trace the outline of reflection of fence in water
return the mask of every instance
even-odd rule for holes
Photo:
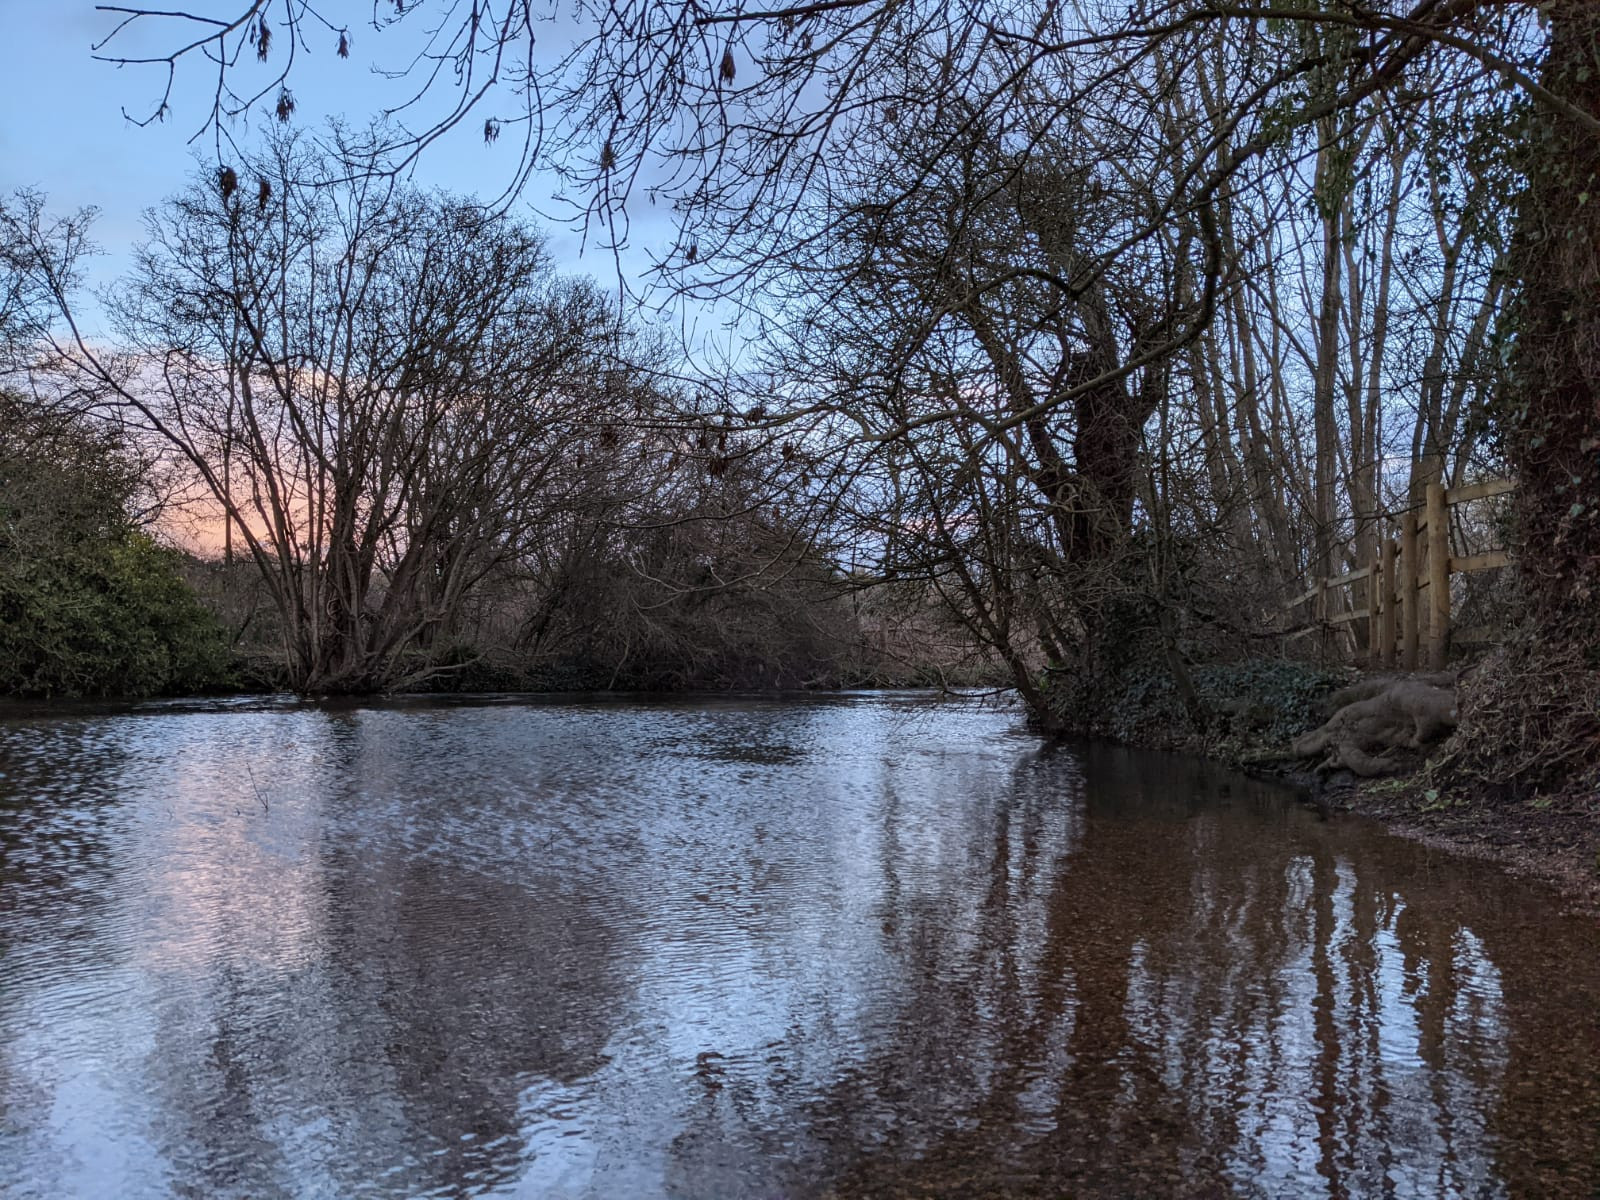
[[[1506,549],[1500,547],[1483,553],[1455,555],[1451,545],[1450,511],[1454,506],[1507,494],[1517,486],[1510,479],[1489,479],[1449,490],[1440,484],[1428,484],[1421,516],[1416,509],[1382,515],[1379,551],[1366,565],[1341,575],[1316,579],[1310,589],[1284,605],[1291,619],[1305,606],[1311,606],[1306,623],[1286,635],[1285,644],[1316,633],[1323,655],[1357,656],[1363,639],[1369,664],[1416,669],[1424,660],[1431,669],[1443,668],[1452,641],[1450,577],[1454,575],[1501,568],[1510,562]],[[1457,630],[1455,643],[1492,640],[1492,629]],[[1365,621],[1366,638],[1356,637],[1357,623]]]

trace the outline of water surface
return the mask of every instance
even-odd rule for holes
[[[1600,938],[1595,923],[1557,918],[1549,895],[1344,821],[1320,822],[1279,791],[1182,758],[1042,744],[1012,712],[902,693],[798,700],[163,705],[0,718],[0,1194],[9,1197],[438,1197],[1419,1196],[1596,1196],[1600,1190]]]

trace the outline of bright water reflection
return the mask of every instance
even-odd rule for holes
[[[1344,822],[1320,823],[1273,791],[1182,760],[1107,750],[1046,749],[1011,714],[905,695],[856,695],[795,702],[413,703],[341,708],[255,703],[0,719],[0,1193],[9,1196],[378,1197],[382,1196],[671,1197],[1090,1195],[1592,1196],[1600,1186],[1600,941],[1593,924],[1550,919],[1547,898]]]

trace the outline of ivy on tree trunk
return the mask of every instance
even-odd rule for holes
[[[1600,628],[1600,404],[1600,139],[1562,115],[1539,106],[1531,117],[1526,146],[1528,180],[1512,264],[1522,290],[1512,314],[1514,341],[1502,416],[1510,456],[1520,479],[1520,565],[1534,619],[1542,633],[1594,643]],[[1588,0],[1566,0],[1550,7],[1551,38],[1544,83],[1552,92],[1586,112],[1600,115],[1600,5]]]

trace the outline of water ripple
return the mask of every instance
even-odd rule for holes
[[[1348,824],[1318,822],[1269,789],[1184,760],[1098,748],[1050,748],[1026,732],[1015,712],[910,693],[796,699],[526,701],[509,697],[318,706],[280,698],[0,713],[0,1196],[393,1197],[773,1197],[1069,1195],[1410,1196],[1593,1195],[1600,1186],[1600,940],[1593,925],[1549,919],[1547,898]]]

